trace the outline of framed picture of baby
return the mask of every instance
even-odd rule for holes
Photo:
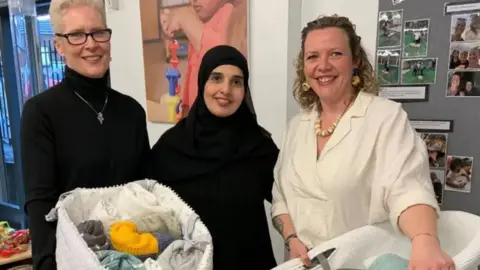
[[[234,47],[242,53],[248,59],[248,0],[141,0],[140,5],[140,12],[142,33],[146,99],[147,120],[156,123],[175,123],[187,115],[197,96],[198,88],[197,76],[201,60],[208,50],[218,45],[229,45]]]
[[[445,182],[445,191],[453,191],[466,193],[470,193],[471,189],[471,185],[473,165],[473,157],[463,156],[459,156],[449,155],[447,158],[447,170]]]
[[[420,133],[421,138],[425,143],[427,147],[429,158],[429,164],[431,169],[441,170],[445,170],[447,164],[446,160],[447,144],[448,134],[444,133]]]

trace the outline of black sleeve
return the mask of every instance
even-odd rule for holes
[[[146,116],[145,112],[143,108],[141,108],[141,114],[138,125],[139,125],[139,137],[137,145],[138,145],[140,153],[140,160],[139,172],[137,176],[137,180],[141,180],[147,178],[148,174],[148,166],[147,162],[149,161],[150,149],[149,136],[148,136]]]
[[[279,151],[279,150],[272,141],[273,147],[271,148],[274,148],[268,156],[266,156],[265,163],[265,169],[264,188],[265,200],[267,200],[270,204],[272,201],[272,191],[274,180],[274,168],[278,157]]]
[[[23,110],[21,124],[21,148],[22,170],[25,193],[25,210],[28,216],[28,220],[32,244],[32,250],[33,268],[37,270],[56,270],[55,254],[56,240],[56,222],[51,223],[46,221],[45,217],[48,213],[55,205],[58,198],[55,181],[55,165],[54,138],[51,126],[46,116],[39,110],[35,99],[30,99],[25,104]]]

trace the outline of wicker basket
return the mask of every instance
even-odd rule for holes
[[[97,257],[88,247],[77,230],[76,225],[87,219],[95,205],[106,196],[117,193],[121,190],[123,186],[118,186],[109,188],[87,189],[79,188],[62,195],[55,208],[47,217],[48,221],[58,220],[56,237],[57,239],[56,258],[58,270],[86,269],[91,270],[104,270]],[[182,227],[187,226],[190,218],[196,215],[194,211],[174,192],[169,188],[151,180],[135,181],[156,196],[162,207],[173,210]],[[208,243],[197,270],[209,270],[213,269],[213,245],[211,241],[211,236],[208,230],[201,220],[197,219],[195,223],[193,234],[187,236],[184,234],[184,240]]]

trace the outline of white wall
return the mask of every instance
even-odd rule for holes
[[[302,0],[250,0],[250,52],[251,86],[253,99],[259,122],[272,133],[275,142],[279,144],[286,125],[287,118],[297,112],[298,108],[292,96],[291,87],[295,75],[293,63],[300,46],[300,30],[305,23],[321,14],[330,14],[337,13],[350,17],[357,25],[357,29],[373,58],[375,43],[376,19],[378,7],[378,0]],[[112,39],[112,56],[111,79],[112,87],[117,90],[133,97],[146,108],[146,101],[139,1],[154,1],[152,0],[119,0],[119,10],[109,10],[107,14],[108,25],[114,32]],[[271,226],[272,245],[278,262],[283,261],[283,241]],[[148,123],[150,141],[153,145],[163,132],[172,125]],[[270,206],[266,204],[267,214]]]
[[[375,48],[376,44],[376,32],[378,12],[378,0],[336,0],[332,1],[322,0],[303,0],[302,17],[302,25],[304,25],[308,22],[316,18],[320,15],[330,15],[337,14],[343,16],[349,17],[352,22],[356,25],[357,34],[362,37],[362,42],[370,56],[370,61],[374,61]]]

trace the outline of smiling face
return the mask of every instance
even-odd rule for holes
[[[307,82],[318,96],[322,100],[335,100],[340,98],[353,91],[352,82],[352,75],[353,69],[357,67],[353,60],[348,37],[345,31],[336,27],[313,30],[307,35],[304,46],[304,71]]]
[[[214,69],[210,75],[205,85],[204,95],[204,99],[207,107],[211,113],[218,117],[226,117],[230,116],[236,112],[244,100],[245,90],[244,78],[243,73],[238,67],[230,65],[222,65]]]
[[[457,89],[459,87],[460,83],[460,76],[456,74],[452,76],[451,83],[451,89]]]
[[[473,89],[473,85],[471,81],[467,81],[465,87],[465,88],[467,91],[471,91]]]
[[[93,78],[99,78],[103,76],[109,68],[110,60],[110,50],[111,48],[110,41],[98,43],[90,35],[85,44],[77,45],[71,45],[65,37],[55,37],[55,46],[59,54],[65,57],[66,64],[72,69],[85,76]],[[83,5],[69,7],[64,14],[62,22],[62,33],[57,34],[91,33],[100,30],[107,29],[101,13],[93,7]]]
[[[457,20],[457,21],[455,25],[455,32],[460,34],[463,33],[466,27],[466,21],[464,20]]]
[[[223,4],[224,4],[225,0],[191,0],[191,4],[200,20],[205,23],[205,22],[209,21],[214,14],[218,11]]]

